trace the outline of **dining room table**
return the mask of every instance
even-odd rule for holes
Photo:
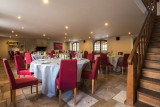
[[[37,79],[42,81],[42,94],[44,94],[48,96],[49,97],[55,96],[55,84],[56,78],[57,78],[59,73],[60,67],[61,58],[52,58],[48,59],[38,59],[31,62],[30,67],[30,72],[33,72],[34,73],[34,77],[37,78]],[[81,58],[77,58],[77,82],[80,82],[81,78],[82,70],[86,68],[89,69],[90,69],[90,64],[88,59]]]

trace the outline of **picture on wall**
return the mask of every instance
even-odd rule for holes
[[[63,46],[63,44],[61,43],[54,43],[54,50],[62,50]]]

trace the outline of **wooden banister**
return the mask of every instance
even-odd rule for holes
[[[136,100],[136,93],[137,89],[139,86],[139,79],[141,75],[141,71],[143,64],[143,63],[145,56],[149,41],[151,33],[152,33],[152,27],[154,23],[154,20],[157,15],[157,4],[156,0],[142,0],[146,7],[148,11],[148,14],[146,18],[138,36],[134,44],[134,46],[132,50],[128,59],[128,66],[127,83],[127,95],[126,104],[130,106],[133,106]]]

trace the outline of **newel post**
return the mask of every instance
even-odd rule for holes
[[[130,106],[133,106],[135,102],[136,95],[135,90],[135,77],[134,70],[134,66],[133,65],[135,64],[130,64],[132,65],[128,65],[128,69],[127,80],[127,93],[126,104]]]

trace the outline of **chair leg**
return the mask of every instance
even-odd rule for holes
[[[92,80],[92,96],[94,92],[94,80]]]
[[[59,107],[61,107],[61,90],[59,90]]]
[[[98,82],[96,78],[95,81],[95,86],[97,90],[97,85],[98,87],[97,82]]]
[[[26,64],[26,70],[28,68],[28,64]]]
[[[74,88],[74,105],[76,105],[76,90],[78,89]]]
[[[122,66],[122,77],[123,75],[124,68]]]
[[[20,74],[19,77],[20,79]]]
[[[13,107],[16,107],[16,90],[12,90],[13,95],[12,93],[13,97]]]
[[[31,87],[31,95],[32,93],[32,85]]]
[[[106,67],[106,71],[108,74],[109,69],[107,65]]]
[[[111,68],[112,66],[110,64],[110,71],[111,73]]]
[[[38,101],[38,83],[36,86],[36,98]]]
[[[11,103],[12,101],[12,89],[10,87],[10,91]]]
[[[55,96],[57,96],[57,84],[55,82]]]

